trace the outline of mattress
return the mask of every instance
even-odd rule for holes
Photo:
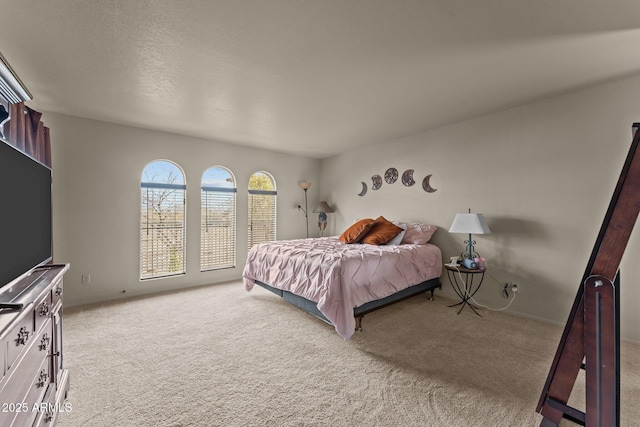
[[[244,287],[251,292],[256,280],[278,289],[286,290],[316,303],[319,310],[334,326],[337,332],[346,339],[350,338],[356,328],[352,309],[371,301],[387,297],[411,286],[440,276],[442,272],[442,257],[440,249],[433,244],[417,245],[413,244],[389,245],[345,244],[336,237],[316,238],[277,241],[259,244],[251,248],[243,272]]]

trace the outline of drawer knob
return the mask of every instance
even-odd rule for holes
[[[40,304],[39,308],[39,312],[40,316],[47,316],[49,313],[49,306],[47,302],[45,301],[44,301]]]
[[[50,338],[46,332],[41,339],[40,348],[41,351],[47,351],[49,348],[51,339]]]
[[[49,376],[48,372],[44,369],[40,371],[40,375],[37,383],[35,384],[39,387],[44,387],[48,380]]]
[[[22,327],[18,333],[17,344],[18,345],[25,345],[29,338],[29,332],[27,328],[26,327]]]

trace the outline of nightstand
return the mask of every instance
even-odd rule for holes
[[[475,306],[470,302],[471,298],[475,295],[481,286],[484,279],[486,268],[472,269],[468,269],[462,265],[452,266],[445,264],[444,266],[448,274],[449,280],[454,290],[460,298],[461,302],[448,306],[450,307],[461,306],[457,314],[458,314],[468,305],[478,316],[482,316],[478,312],[479,307]]]

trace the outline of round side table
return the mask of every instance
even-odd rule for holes
[[[473,305],[470,301],[473,296],[477,293],[483,282],[486,268],[473,269],[469,269],[461,265],[453,266],[446,264],[444,266],[447,271],[450,282],[456,294],[460,297],[461,301],[455,304],[448,306],[450,307],[461,306],[457,314],[460,314],[467,304],[478,316],[482,316],[478,313],[479,307]]]

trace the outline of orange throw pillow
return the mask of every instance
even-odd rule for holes
[[[383,245],[389,242],[403,230],[403,229],[399,227],[387,220],[382,215],[375,220],[374,225],[361,241],[361,243],[376,245]]]
[[[367,218],[358,221],[352,225],[346,230],[342,234],[339,238],[341,242],[350,244],[359,242],[369,231],[374,225],[374,219]]]

